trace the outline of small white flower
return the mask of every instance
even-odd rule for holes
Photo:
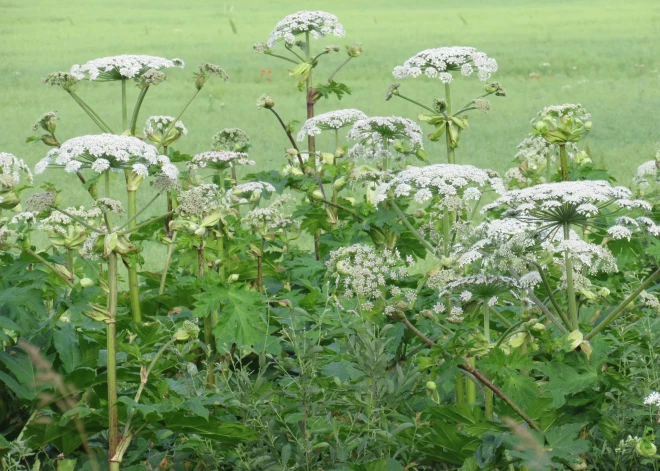
[[[320,11],[300,11],[287,16],[277,23],[270,36],[266,44],[270,48],[274,47],[278,41],[283,40],[286,44],[290,46],[294,44],[296,36],[307,33],[314,38],[324,37],[332,34],[340,38],[346,35],[343,27],[339,22],[336,16],[326,12]]]
[[[72,66],[70,74],[83,78],[86,73],[91,81],[97,80],[102,81],[128,79],[136,78],[151,69],[158,70],[165,68],[179,67],[183,67],[184,63],[179,59],[174,59],[170,60],[165,58],[145,55],[120,55],[93,59],[82,65],[77,65]]]
[[[498,68],[497,62],[482,52],[478,52],[475,48],[469,47],[457,46],[453,47],[444,47],[424,50],[405,61],[403,65],[395,67],[393,71],[393,76],[398,79],[421,76],[422,71],[427,77],[438,78],[444,83],[450,83],[453,78],[450,72],[457,71],[466,76],[471,75],[476,67],[479,79],[485,81],[489,79],[492,73],[496,72]]]

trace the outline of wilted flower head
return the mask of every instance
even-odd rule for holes
[[[403,65],[394,68],[393,76],[398,79],[419,76],[423,73],[430,78],[438,78],[444,83],[450,83],[453,78],[451,72],[460,70],[461,74],[467,76],[471,75],[476,68],[480,81],[487,81],[493,72],[497,71],[498,67],[497,62],[482,52],[478,52],[475,48],[456,46],[454,47],[444,47],[424,50],[405,61]]]
[[[320,11],[301,11],[287,16],[277,23],[270,36],[266,44],[270,48],[274,47],[281,39],[289,46],[294,45],[296,36],[306,33],[317,39],[332,34],[338,37],[343,37],[345,34],[344,28],[339,22],[336,16],[326,12]]]
[[[176,59],[171,60],[160,57],[144,55],[119,55],[93,59],[82,65],[73,65],[71,69],[71,74],[82,79],[86,73],[90,81],[111,81],[137,78],[151,69],[158,70],[166,68],[179,67],[183,68],[184,64],[182,60]]]
[[[326,265],[328,269],[328,275],[334,282],[335,288],[343,292],[344,296],[349,297],[358,296],[361,300],[363,309],[370,310],[373,306],[372,301],[395,295],[399,289],[395,282],[408,276],[408,265],[401,257],[398,251],[378,250],[371,246],[360,244],[356,244],[348,247],[342,247],[331,252]]]
[[[229,75],[220,67],[214,64],[210,63],[201,63],[198,68],[198,72],[195,73],[196,79],[195,83],[197,90],[201,89],[209,78],[213,76],[220,77],[222,80],[227,81],[229,80]]]
[[[100,209],[104,213],[124,214],[124,210],[121,202],[110,198],[98,198],[95,203],[94,206]]]
[[[250,146],[250,139],[247,133],[238,128],[224,128],[212,137],[212,147],[214,151],[229,151],[246,153]]]
[[[26,209],[35,213],[38,214],[46,210],[55,205],[57,197],[57,192],[50,190],[43,192],[34,194],[27,198],[24,204]]]
[[[253,44],[253,51],[259,54],[266,54],[270,52],[270,48],[266,42],[258,42]]]
[[[169,158],[163,155],[159,155],[156,148],[135,137],[122,135],[106,134],[84,136],[73,138],[63,143],[61,147],[52,149],[35,167],[35,173],[40,174],[49,166],[55,166],[64,167],[66,172],[74,173],[86,168],[90,168],[97,173],[102,173],[109,169],[132,169],[135,174],[143,177],[149,174],[149,166],[156,166],[165,174],[174,180],[178,174],[177,167],[170,163]]]
[[[388,101],[393,97],[391,96],[397,95],[399,94],[398,89],[400,88],[400,84],[398,83],[392,83],[388,88],[386,91],[385,96],[385,100]]]
[[[155,86],[165,81],[167,77],[165,73],[159,70],[155,69],[150,69],[135,78],[138,88],[143,89],[151,86]]]
[[[89,230],[77,221],[60,211],[54,210],[49,216],[41,220],[38,229],[47,232],[48,237],[51,244],[56,247],[62,247],[68,249],[73,249],[83,244],[89,235]],[[91,226],[99,226],[102,213],[101,208],[95,208],[87,210],[83,207],[78,208],[70,207],[65,209],[66,212],[82,220]]]
[[[179,139],[182,135],[185,136],[188,132],[183,123],[179,120],[172,126],[175,118],[170,116],[152,116],[147,119],[144,130],[144,134],[149,140],[155,144],[161,144],[164,146],[169,146]],[[162,134],[169,130],[168,135],[164,137]]]
[[[376,191],[375,202],[377,204],[389,198],[413,197],[418,203],[425,203],[432,200],[435,207],[452,211],[458,211],[472,206],[482,198],[484,191],[491,190],[499,194],[504,194],[506,190],[502,181],[495,172],[483,170],[470,165],[442,164],[436,164],[423,167],[408,167],[394,175],[392,179],[380,183]]]
[[[73,90],[76,83],[84,78],[84,75],[77,73],[57,72],[49,74],[41,80],[44,83],[51,86],[60,86],[66,90]]]
[[[35,123],[32,127],[33,131],[36,131],[40,128],[47,132],[51,133],[51,134],[55,132],[56,126],[55,121],[58,120],[57,116],[56,111],[49,111],[51,112],[44,113]]]
[[[565,104],[561,105],[548,106],[538,113],[539,117],[532,120],[533,132],[541,136],[549,142],[555,144],[563,145],[569,142],[576,142],[592,128],[591,115],[587,112],[581,104]]]
[[[315,136],[326,130],[337,130],[350,125],[359,120],[368,118],[366,114],[359,110],[355,109],[344,109],[324,113],[309,119],[303,124],[297,136],[297,140],[301,142],[308,136]]]
[[[423,149],[423,134],[421,128],[413,121],[407,118],[393,116],[391,117],[372,117],[356,121],[348,134],[348,138],[358,142],[349,149],[349,155],[354,158],[364,158],[368,160],[389,158],[395,156],[391,148],[399,152],[399,148],[404,151],[403,147],[408,146],[409,151],[413,152]]]
[[[7,188],[12,187],[20,183],[20,176],[22,172],[30,183],[34,179],[28,166],[24,162],[23,160],[16,158],[13,154],[2,152],[0,152],[0,192]]]
[[[218,170],[224,170],[239,165],[255,165],[254,161],[248,159],[248,154],[242,152],[224,151],[210,151],[196,154],[188,164],[188,169],[211,168]]]
[[[270,109],[274,107],[275,105],[274,100],[266,94],[262,94],[257,101],[257,108],[261,108]]]

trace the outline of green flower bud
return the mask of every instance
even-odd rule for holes
[[[345,176],[343,176],[339,178],[333,183],[333,188],[337,191],[339,191],[346,187],[346,186],[348,182]]]
[[[657,453],[657,448],[655,444],[645,439],[641,439],[637,444],[635,448],[639,455],[645,458],[652,458]]]
[[[311,198],[317,201],[322,201],[325,199],[322,191],[320,190],[314,190],[311,194]]]
[[[52,147],[58,147],[60,146],[60,142],[53,136],[49,134],[45,134],[41,136],[41,138],[42,142],[46,145]]]
[[[436,383],[432,381],[428,381],[426,384],[426,388],[430,391],[436,391],[437,387]]]
[[[345,151],[341,148],[337,148],[334,153],[335,158],[341,158],[345,155]]]
[[[183,341],[187,340],[191,338],[196,338],[199,334],[200,330],[198,326],[194,323],[190,321],[185,321],[181,329],[177,330],[173,338],[179,341]]]
[[[80,285],[84,288],[90,287],[94,285],[94,281],[92,279],[88,278],[82,278],[80,281]]]
[[[335,154],[322,152],[321,155],[323,163],[329,165],[333,165],[334,163],[334,155]]]
[[[0,191],[0,209],[12,209],[16,207],[20,202],[20,196],[14,190],[4,191],[5,192]]]
[[[239,280],[239,274],[232,274],[228,277],[227,282],[229,284],[233,283]]]
[[[346,46],[347,53],[349,56],[354,58],[359,56],[361,54],[362,50],[361,44],[360,42],[356,42],[349,46]]]
[[[447,111],[448,107],[448,102],[443,98],[434,98],[433,101],[432,105],[434,110],[439,113],[443,113]]]

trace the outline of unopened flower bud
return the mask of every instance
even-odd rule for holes
[[[330,153],[322,152],[321,155],[322,160],[324,164],[331,165],[335,164],[334,163],[334,154]]]
[[[94,281],[92,279],[88,278],[83,278],[81,279],[80,280],[80,285],[84,288],[90,287],[94,285]]]
[[[41,138],[42,142],[46,145],[52,147],[58,147],[60,146],[60,142],[50,134],[44,134]]]
[[[257,107],[260,108],[270,109],[274,108],[275,104],[274,100],[272,98],[265,94],[263,94],[257,101]]]
[[[434,391],[438,388],[437,387],[436,383],[432,381],[428,381],[426,384],[426,387],[428,390],[433,392]]]
[[[347,177],[343,176],[339,178],[333,183],[333,188],[337,191],[339,191],[346,187],[347,183],[348,183],[346,178]]]
[[[232,274],[228,277],[227,282],[229,284],[233,283],[239,280],[239,274]]]
[[[357,57],[361,54],[362,50],[361,44],[360,42],[356,42],[349,46],[346,46],[347,52],[349,56],[354,58]]]
[[[443,98],[437,99],[439,98],[434,98],[433,101],[433,107],[435,111],[439,113],[443,113],[447,111],[448,105],[447,101]]]
[[[312,199],[313,199],[317,201],[322,201],[325,199],[323,194],[321,190],[314,190],[311,194]]]
[[[341,158],[345,155],[345,151],[341,148],[337,148],[334,153],[335,158]]]

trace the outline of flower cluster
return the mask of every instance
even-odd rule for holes
[[[276,199],[267,207],[253,209],[246,214],[242,221],[246,226],[265,239],[273,240],[277,237],[287,241],[293,240],[299,237],[300,227],[300,222],[293,219],[285,214],[282,209],[286,202],[290,200],[289,195],[282,195]]]
[[[259,200],[263,193],[271,194],[276,191],[275,187],[266,182],[255,181],[253,182],[248,182],[236,185],[236,186],[229,190],[229,193],[240,202],[255,202]]]
[[[202,184],[180,193],[177,198],[178,205],[175,211],[177,215],[186,216],[202,216],[218,209],[229,207],[229,201],[225,192],[220,189],[216,184]]]
[[[380,251],[371,246],[360,244],[356,244],[348,247],[343,247],[331,252],[326,265],[328,269],[328,276],[334,281],[336,289],[342,290],[345,297],[352,297],[357,296],[361,303],[362,309],[369,310],[373,309],[373,301],[392,295],[396,296],[400,289],[392,281],[400,280],[408,276],[408,264],[403,260],[398,252],[386,250]]]
[[[44,113],[33,125],[31,130],[36,131],[40,128],[50,133],[54,133],[56,125],[55,126],[55,121],[59,119],[55,111],[51,111],[46,113]]]
[[[389,198],[412,197],[419,203],[425,203],[435,198],[434,203],[438,208],[456,211],[464,209],[469,201],[473,204],[481,199],[485,190],[490,189],[499,194],[504,194],[506,190],[502,181],[496,173],[479,169],[470,165],[442,164],[437,164],[424,167],[408,167],[395,175],[391,180],[380,183],[376,191],[375,202],[377,204]]]
[[[656,159],[648,161],[639,166],[633,179],[633,185],[639,189],[642,194],[648,193],[652,187],[652,183],[657,183],[659,180],[658,169],[660,165],[660,149],[656,154]]]
[[[212,137],[212,149],[215,151],[221,151],[246,152],[250,146],[250,138],[244,131],[238,128],[224,128]]]
[[[321,114],[307,120],[301,128],[297,136],[298,142],[302,141],[308,136],[315,136],[326,130],[338,130],[344,127],[351,125],[357,121],[368,118],[366,114],[359,110],[355,109],[342,109]]]
[[[121,202],[110,198],[100,198],[96,200],[94,205],[98,208],[104,213],[123,214],[124,210]]]
[[[195,155],[188,164],[188,168],[193,170],[200,168],[212,168],[218,170],[224,170],[239,165],[255,165],[254,161],[248,159],[248,154],[241,152],[227,151],[223,150],[221,151],[208,151]]]
[[[40,174],[49,166],[54,165],[64,167],[65,171],[71,173],[79,172],[81,169],[90,168],[97,173],[102,173],[109,169],[132,169],[135,174],[143,177],[149,175],[149,166],[158,166],[163,173],[172,179],[177,179],[178,171],[175,165],[171,164],[168,157],[159,155],[156,148],[135,137],[122,135],[102,134],[84,136],[73,138],[63,143],[61,147],[52,149],[35,167],[35,173]]]
[[[288,46],[292,46],[295,42],[295,37],[301,34],[308,33],[313,37],[317,39],[332,34],[338,37],[344,37],[346,32],[336,16],[326,12],[320,11],[300,11],[287,16],[277,23],[270,36],[266,44],[268,48],[274,47],[278,41],[283,40]]]
[[[607,181],[592,181],[571,181],[541,184],[529,188],[510,190],[493,203],[484,207],[483,211],[505,207],[511,208],[504,215],[512,215],[521,219],[554,225],[573,224],[582,223],[600,214],[604,208],[613,205],[629,210],[637,208],[648,211],[652,208],[647,201],[631,199],[632,194],[629,189],[621,186],[613,187]]]
[[[29,167],[25,164],[23,160],[17,158],[10,153],[0,152],[0,192],[5,188],[11,188],[20,183],[20,176],[22,172],[30,183],[33,178]]]
[[[538,113],[538,117],[532,120],[534,132],[553,144],[564,145],[569,142],[576,142],[591,129],[592,125],[590,114],[586,112],[585,108],[579,104],[565,104],[563,105],[555,105],[546,107]]]
[[[420,76],[422,73],[431,78],[437,78],[446,84],[451,82],[453,78],[451,71],[460,71],[462,75],[470,76],[476,68],[479,80],[486,81],[490,78],[491,74],[497,71],[498,67],[496,60],[488,57],[485,53],[477,51],[475,48],[469,47],[456,46],[427,49],[406,60],[402,66],[394,67],[393,76],[398,79]]]
[[[137,78],[148,70],[159,70],[164,68],[183,67],[185,63],[180,59],[173,59],[171,60],[160,57],[145,55],[120,55],[93,59],[82,65],[73,65],[70,72],[72,76],[83,79],[86,73],[91,81],[110,81]]]
[[[151,116],[147,119],[144,131],[145,136],[151,139],[150,135],[157,133],[161,134],[167,130],[172,124],[176,118],[169,116]],[[179,120],[172,126],[172,130],[178,131],[182,135],[187,135],[188,131],[182,122]]]
[[[98,226],[102,213],[101,209],[97,208],[93,208],[88,210],[83,207],[78,208],[70,207],[64,210],[67,214],[55,210],[47,217],[41,220],[38,229],[46,232],[51,244],[56,247],[62,247],[69,250],[74,248],[83,244],[88,236],[88,229],[68,215],[74,216],[91,226]]]
[[[71,91],[73,90],[77,82],[84,78],[84,77],[79,74],[75,74],[64,72],[55,72],[48,75],[42,79],[43,83],[50,86],[59,86],[66,90]]]
[[[364,158],[368,160],[385,159],[395,156],[390,147],[399,152],[404,150],[407,144],[413,152],[422,149],[423,134],[421,128],[413,121],[407,118],[393,116],[391,117],[372,117],[356,121],[348,134],[348,138],[358,142],[349,149],[349,155],[354,158]]]

